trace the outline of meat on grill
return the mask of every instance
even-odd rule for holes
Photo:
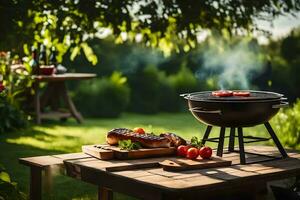
[[[136,133],[129,129],[123,128],[115,128],[117,129],[113,129],[107,133],[107,137],[106,140],[108,144],[113,145],[117,145],[120,140],[126,140],[130,139],[133,142],[139,142],[143,147],[152,148],[167,147],[176,146],[176,144],[181,143],[178,141],[174,141],[179,138],[181,139],[180,142],[184,141],[183,139],[175,135],[171,137],[171,135],[169,134],[163,134],[163,136],[158,136],[151,134],[140,134]]]

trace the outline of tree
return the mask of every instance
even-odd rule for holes
[[[300,26],[299,28],[292,31],[287,37],[282,40],[281,48],[280,48],[282,56],[288,61],[290,62],[294,61],[299,58],[300,48]]]
[[[0,45],[0,49],[9,49],[16,48],[16,51],[23,49],[23,45],[34,41],[57,45],[60,47],[60,50],[63,54],[69,46],[73,47],[72,51],[73,57],[82,49],[92,62],[96,61],[91,50],[85,42],[88,38],[95,36],[104,30],[110,29],[115,37],[117,42],[121,42],[125,40],[130,40],[134,41],[138,38],[147,45],[158,47],[162,49],[178,49],[177,42],[181,41],[186,45],[194,47],[197,40],[197,34],[206,29],[213,29],[221,32],[225,30],[230,34],[245,33],[251,32],[258,29],[254,19],[266,20],[271,21],[274,17],[288,13],[293,14],[300,10],[300,0],[226,0],[222,1],[210,0],[146,0],[142,1],[138,0],[34,0],[30,1],[26,0],[7,0],[0,3],[0,36],[1,40]]]

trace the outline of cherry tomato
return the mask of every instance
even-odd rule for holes
[[[239,96],[246,97],[250,96],[250,92],[244,91],[235,91],[234,93],[233,91],[233,96]]]
[[[145,132],[143,128],[137,127],[133,129],[133,131],[139,134],[145,134]]]
[[[192,147],[188,149],[186,157],[190,159],[196,159],[198,157],[199,153],[198,149],[194,147]]]
[[[233,92],[229,90],[220,90],[218,91],[213,91],[212,94],[213,96],[222,97],[226,97],[233,96]]]
[[[209,159],[212,155],[212,149],[209,147],[205,146],[201,148],[200,147],[199,154],[203,159]]]
[[[178,157],[179,156],[186,157],[188,149],[192,147],[191,146],[181,145],[179,147],[178,145],[177,152]]]

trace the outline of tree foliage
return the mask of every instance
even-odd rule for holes
[[[257,29],[257,25],[254,19],[267,20],[271,20],[276,16],[289,13],[292,14],[300,10],[300,0],[256,0],[252,1],[244,0],[226,0],[222,1],[210,0],[197,1],[191,0],[127,0],[123,1],[117,0],[8,0],[0,2],[0,17],[1,21],[0,26],[1,29],[0,34],[1,39],[0,48],[5,49],[15,48],[22,51],[24,43],[31,43],[34,41],[57,45],[62,52],[66,52],[66,47],[74,47],[73,51],[75,56],[82,48],[88,57],[91,52],[85,42],[86,39],[100,34],[108,29],[116,36],[116,42],[121,42],[125,40],[135,40],[138,38],[146,44],[150,46],[155,46],[164,49],[178,49],[177,41],[184,41],[185,45],[194,47],[197,40],[197,34],[206,29],[214,29],[220,31],[226,30],[231,34],[250,32]],[[91,62],[96,62],[95,58],[91,58]]]

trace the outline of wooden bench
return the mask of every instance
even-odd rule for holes
[[[223,158],[233,161],[231,167],[205,169],[179,172],[168,172],[157,166],[155,167],[139,169],[131,168],[124,171],[124,166],[128,166],[138,162],[145,162],[150,159],[118,161],[103,161],[89,156],[82,153],[67,154],[26,158],[21,158],[19,162],[30,167],[31,171],[30,184],[30,198],[34,200],[41,199],[42,171],[45,171],[46,180],[50,178],[51,173],[47,172],[50,168],[55,166],[63,168],[68,176],[99,186],[98,195],[99,199],[112,199],[113,194],[111,190],[144,199],[192,199],[196,196],[200,196],[204,199],[218,199],[219,197],[231,199],[232,195],[240,195],[256,199],[262,196],[266,193],[266,184],[270,181],[293,177],[300,175],[300,154],[293,152],[289,152],[289,158],[277,160],[265,161],[269,157],[263,157],[252,154],[247,154],[247,160],[258,163],[243,165],[239,165],[239,153],[224,154]],[[267,154],[278,155],[277,149],[270,147],[248,147],[247,151],[256,153],[258,152]],[[109,167],[118,167],[117,170],[105,170]],[[151,160],[161,160],[164,158],[151,158]]]

